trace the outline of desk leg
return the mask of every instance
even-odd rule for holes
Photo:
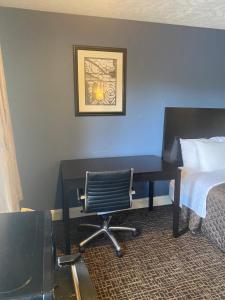
[[[149,211],[152,211],[153,209],[153,204],[154,190],[154,183],[153,181],[149,181]]]
[[[66,254],[70,254],[71,247],[70,238],[70,225],[69,210],[69,206],[68,199],[69,201],[66,191],[65,183],[63,183],[63,206],[62,204],[63,210],[63,220],[64,230],[65,248],[65,252]]]
[[[177,175],[175,179],[175,190],[174,195],[173,212],[173,235],[174,237],[178,237],[180,235],[179,232],[179,219],[180,201],[180,187],[181,175],[181,171],[179,168],[177,171]]]

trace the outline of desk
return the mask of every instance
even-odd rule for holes
[[[154,186],[153,182],[159,180],[168,180],[175,179],[175,190],[173,208],[173,236],[177,237],[184,232],[179,232],[179,213],[180,191],[180,170],[170,163],[163,161],[160,157],[152,155],[145,155],[143,156],[134,156],[120,157],[100,158],[65,160],[61,161],[61,172],[63,196],[63,213],[64,229],[66,252],[68,255],[70,252],[70,231],[69,208],[69,198],[71,191],[71,186],[77,188],[84,187],[85,176],[86,171],[110,171],[134,168],[134,181],[149,181],[149,210],[153,210],[153,190]]]

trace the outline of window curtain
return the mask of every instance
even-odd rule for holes
[[[3,62],[1,47],[0,48],[0,212],[12,212],[19,211],[20,207],[19,203],[22,198],[22,192],[20,180],[16,158],[15,147],[13,136],[12,125],[10,115],[7,95],[6,84],[4,73]]]

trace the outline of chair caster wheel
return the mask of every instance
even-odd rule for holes
[[[140,232],[136,229],[136,230],[132,232],[132,235],[133,237],[137,237],[138,236]]]
[[[85,252],[85,248],[81,246],[79,246],[79,251],[80,253],[84,253]]]
[[[120,250],[118,251],[117,249],[116,252],[117,257],[122,257],[123,255],[122,251]]]

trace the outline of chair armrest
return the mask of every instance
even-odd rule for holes
[[[77,299],[88,300],[97,300],[97,296],[96,291],[91,281],[90,275],[86,266],[79,252],[78,254],[63,256],[58,258],[58,265],[60,268],[58,271],[59,273],[61,268],[64,268],[64,272],[68,270],[68,266],[71,270],[72,280],[74,287],[74,289],[76,294],[75,298]],[[67,290],[69,287],[69,292],[70,290],[70,285],[68,285]],[[75,292],[72,289],[71,290],[71,292]],[[64,274],[68,274],[67,272]]]
[[[84,199],[85,201],[85,196],[83,194],[83,189],[81,189],[77,188],[77,197],[78,201],[83,202]]]
[[[78,253],[74,255],[69,255],[58,257],[58,266],[61,267],[68,265],[76,264],[74,263],[79,259],[80,259],[81,256],[80,253]]]
[[[135,195],[136,193],[134,189],[133,188],[132,186],[131,191],[131,195]]]
[[[77,198],[80,203],[81,203],[82,207],[81,213],[82,212],[83,212],[85,205],[85,201],[84,203],[85,199],[85,196],[81,194],[83,194],[83,189],[81,189],[77,188]]]

